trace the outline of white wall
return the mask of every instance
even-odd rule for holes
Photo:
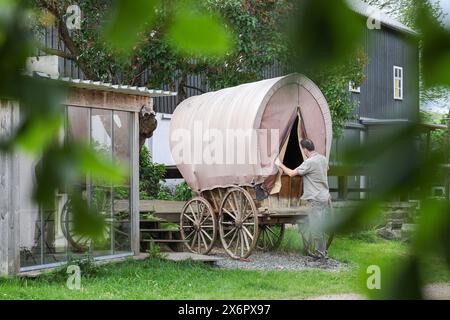
[[[146,145],[149,149],[152,156],[153,162],[163,164],[170,166],[175,164],[171,154],[169,140],[169,135],[170,123],[172,116],[171,114],[167,114],[157,113],[156,116],[158,123],[157,128],[154,133],[152,138],[147,140]],[[173,189],[176,185],[181,183],[185,180],[179,179],[172,179],[166,181],[165,185]]]
[[[171,155],[169,141],[169,135],[170,123],[172,115],[168,114],[157,113],[156,116],[158,123],[157,127],[153,135],[153,137],[147,140],[146,144],[150,151],[154,162],[163,164],[168,165],[175,165]]]
[[[53,56],[47,56],[31,57],[27,59],[27,71],[32,72],[36,71],[39,72],[43,72],[48,74],[52,76],[59,76],[59,57],[57,56],[51,55]]]

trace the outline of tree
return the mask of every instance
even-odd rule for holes
[[[228,0],[224,1],[214,0],[195,2],[169,1],[159,2],[153,1],[156,6],[156,12],[151,22],[139,31],[139,36],[130,54],[122,55],[103,37],[101,26],[107,24],[110,17],[109,13],[115,6],[119,6],[121,1],[103,0],[99,1],[87,0],[77,1],[83,13],[80,30],[68,30],[66,23],[68,1],[35,0],[35,4],[44,16],[51,14],[54,18],[44,20],[54,22],[60,38],[68,52],[52,48],[41,48],[47,52],[76,62],[87,78],[109,82],[156,87],[168,84],[172,91],[178,91],[178,102],[186,98],[186,83],[188,75],[197,74],[208,80],[209,88],[216,89],[239,84],[243,82],[258,80],[264,67],[271,65],[275,59],[279,59],[286,49],[280,38],[279,20],[287,6],[282,1]],[[236,35],[233,40],[233,50],[229,50],[224,57],[202,55],[187,55],[179,50],[174,42],[177,36],[177,30],[173,31],[173,21],[179,15],[181,19],[192,16],[191,11],[199,11],[218,15],[225,25],[226,29],[232,31],[231,36]],[[141,115],[140,120],[141,146],[157,126],[153,115]],[[194,88],[201,92],[201,88]]]
[[[187,2],[188,8],[180,7],[181,1],[172,1],[156,2],[157,12],[150,23],[140,31],[137,41],[133,46],[130,54],[124,56],[118,53],[102,35],[100,26],[105,25],[110,17],[108,13],[119,1],[105,0],[99,1],[87,0],[77,1],[83,14],[81,30],[75,31],[68,30],[65,21],[68,1],[35,0],[35,3],[43,16],[50,14],[55,18],[43,20],[54,22],[62,42],[69,52],[53,49],[43,48],[47,53],[57,55],[76,62],[87,78],[109,82],[158,87],[168,84],[171,90],[178,92],[178,103],[186,98],[187,79],[189,75],[199,75],[204,79],[209,90],[215,90],[247,82],[261,80],[263,69],[273,65],[274,61],[282,62],[291,71],[288,60],[288,47],[285,31],[285,21],[293,8],[289,1],[273,0],[214,0]],[[181,15],[188,16],[191,10],[216,14],[227,30],[231,32],[232,48],[223,56],[194,55],[179,51],[171,34],[173,20],[178,16],[181,9]],[[356,104],[351,101],[347,83],[350,79],[358,84],[362,82],[363,69],[367,60],[361,57],[359,70],[355,70],[353,61],[337,70],[323,72],[316,78],[331,103],[336,136],[340,134],[345,123],[352,115]],[[156,126],[154,115],[140,115],[140,144],[150,137]],[[197,90],[199,94],[203,93],[202,88],[189,88]],[[298,69],[302,73],[309,73],[304,69]],[[183,37],[179,37],[176,41],[182,41]],[[48,23],[41,26],[46,27]]]

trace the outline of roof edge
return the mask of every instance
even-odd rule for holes
[[[160,90],[158,89],[150,89],[146,87],[142,87],[116,84],[107,83],[99,81],[76,79],[68,77],[53,76],[49,74],[42,72],[35,71],[27,74],[30,76],[55,81],[59,81],[67,84],[71,87],[84,89],[91,90],[98,90],[110,92],[113,92],[131,95],[144,96],[153,98],[154,97],[168,97],[177,96],[176,92]]]

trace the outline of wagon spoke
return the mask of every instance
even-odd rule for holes
[[[275,233],[269,225],[267,228],[268,232],[269,232],[276,237],[278,237],[278,234]]]
[[[194,229],[190,234],[185,237],[187,239],[191,237],[191,236],[195,231]]]
[[[198,218],[194,212],[194,211],[191,204],[189,204],[189,208],[193,216],[195,221],[193,222],[197,222],[198,220]]]
[[[232,244],[235,238],[237,233],[237,229],[235,229],[235,231],[229,243],[225,245],[227,246],[226,247],[227,249],[230,248],[230,247]]]
[[[205,218],[200,224],[202,225],[209,219],[211,219],[211,216],[208,214]]]
[[[245,214],[245,218],[242,220],[245,221],[249,215],[247,215],[248,202],[249,201],[245,200],[245,205],[243,210],[241,211]]]
[[[244,237],[245,243],[247,250],[250,250],[250,245],[247,237],[244,231],[246,230],[244,228],[242,232],[241,230],[242,234],[243,239]],[[251,235],[250,238],[252,238]]]
[[[229,236],[228,235],[232,234],[230,233],[236,230],[236,227],[233,227],[229,232],[224,235],[225,238]]]
[[[204,233],[200,231],[200,234],[203,242],[205,246],[205,250],[208,246],[207,241],[206,240],[203,234]]]
[[[243,231],[244,229],[245,233],[247,233],[251,240],[253,241],[253,236],[249,230],[244,226],[243,227]]]
[[[191,247],[194,248],[196,240],[197,240],[198,234],[196,231],[195,233],[191,243]]]
[[[235,221],[237,218],[237,216],[232,214],[231,212],[224,208],[223,207],[223,211],[233,218]]]
[[[241,212],[239,211],[240,205],[240,204],[237,198],[236,197],[236,192],[232,192],[232,194],[236,210],[236,216],[239,217],[241,216]]]
[[[238,214],[237,209],[235,206],[235,205],[230,198],[227,198],[227,202],[230,204],[231,210],[235,213],[234,218],[235,220]],[[225,211],[225,208],[224,209]]]
[[[195,222],[191,217],[186,214],[183,215],[183,216],[190,220],[192,223],[196,223]]]
[[[269,237],[267,237],[269,241],[271,246],[274,246],[273,238],[268,234],[266,235]]]
[[[201,232],[205,235],[207,236],[210,241],[213,241],[213,239],[206,231],[202,229]]]
[[[238,236],[236,241],[236,245],[234,251],[234,253],[236,256],[239,248],[240,240],[240,233],[238,230],[236,233]]]

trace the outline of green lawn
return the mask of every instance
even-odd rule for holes
[[[122,263],[102,266],[96,275],[82,279],[82,289],[78,291],[67,290],[65,283],[65,274],[60,271],[36,279],[0,278],[0,299],[299,299],[328,294],[362,292],[362,286],[365,282],[364,277],[367,266],[375,264],[384,266],[394,265],[407,255],[407,246],[399,242],[390,242],[377,239],[371,234],[355,237],[339,238],[334,241],[329,254],[337,260],[348,263],[349,268],[340,272],[330,272],[315,270],[296,272],[281,271],[267,272],[236,270],[223,270],[191,262],[175,263],[151,259],[143,261],[127,261]],[[428,282],[450,282],[450,273],[445,266],[431,258],[426,264],[430,269]],[[289,231],[281,249],[287,251],[298,250],[299,241],[296,233]]]

